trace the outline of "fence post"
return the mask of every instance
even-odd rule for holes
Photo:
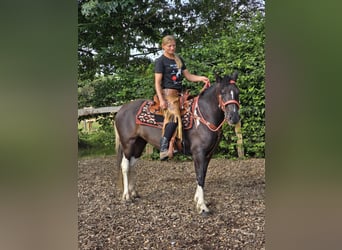
[[[237,142],[237,146],[238,156],[239,158],[243,158],[244,156],[243,139],[242,133],[241,130],[241,121],[239,121],[235,126],[235,132],[238,138]]]

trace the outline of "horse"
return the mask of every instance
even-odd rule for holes
[[[222,137],[222,125],[226,120],[229,125],[233,126],[240,122],[239,111],[239,90],[236,84],[238,73],[235,72],[231,75],[225,75],[223,78],[216,74],[216,83],[208,87],[198,95],[194,97],[194,106],[190,119],[193,119],[193,124],[190,129],[184,130],[183,137],[183,141],[184,153],[191,155],[194,165],[196,175],[197,183],[194,199],[198,214],[208,215],[210,211],[206,204],[204,197],[204,189],[205,181],[208,165],[218,144]],[[159,150],[160,148],[161,129],[153,127],[137,124],[136,117],[137,113],[145,100],[141,99],[125,103],[115,116],[115,128],[116,140],[117,162],[119,179],[123,185],[122,201],[132,201],[139,196],[135,188],[136,177],[135,166],[137,161],[142,154],[147,142]]]

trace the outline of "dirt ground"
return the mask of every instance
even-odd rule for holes
[[[192,161],[181,162],[173,160],[165,162],[146,160],[140,160],[137,165],[137,190],[141,197],[132,203],[125,203],[121,201],[121,193],[116,186],[116,160],[114,156],[96,158],[80,159],[78,164],[79,234],[79,249],[188,249],[265,249],[265,159],[228,160],[224,159],[212,159],[208,169],[205,188],[205,198],[212,213],[205,217],[197,214],[193,199],[196,187],[195,174]]]

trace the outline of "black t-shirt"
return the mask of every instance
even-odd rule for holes
[[[155,73],[161,73],[163,74],[162,79],[162,88],[174,89],[181,90],[182,88],[182,83],[183,77],[182,73],[186,68],[186,66],[182,58],[180,58],[182,62],[182,68],[178,70],[177,66],[176,61],[168,58],[163,55],[156,59],[155,64]]]

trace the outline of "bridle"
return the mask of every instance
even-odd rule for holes
[[[226,119],[223,119],[223,120],[219,126],[216,126],[212,123],[204,119],[204,118],[201,112],[198,104],[199,98],[199,96],[196,96],[194,100],[194,106],[193,111],[194,119],[196,119],[208,127],[208,129],[214,132],[217,132],[223,125]],[[239,109],[240,105],[239,102],[235,100],[229,100],[225,102],[223,101],[222,96],[220,93],[218,96],[219,105],[218,105],[223,112],[225,112],[225,107],[229,104],[236,104],[238,107]],[[231,80],[230,79],[229,84],[233,84],[237,83],[233,80]],[[198,112],[198,116],[197,114]]]
[[[240,105],[238,101],[236,100],[229,100],[225,102],[223,101],[222,97],[221,93],[218,97],[219,104],[219,108],[220,107],[222,111],[226,111],[224,110],[227,105],[230,104],[235,104],[239,107],[237,108],[240,108]],[[237,83],[233,80],[230,80],[229,83],[230,84],[234,84]]]

